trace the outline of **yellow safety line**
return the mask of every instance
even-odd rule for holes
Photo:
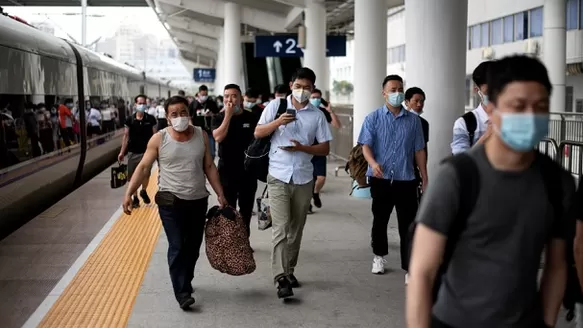
[[[142,203],[141,207],[133,211],[131,216],[122,214],[61,295],[41,322],[38,327],[55,327],[62,328],[69,327],[106,328],[126,327],[129,318],[146,270],[158,238],[161,227],[157,207],[153,205],[146,206]],[[157,174],[153,173],[147,190],[152,200],[157,189]]]

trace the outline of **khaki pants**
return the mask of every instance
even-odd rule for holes
[[[281,277],[292,274],[297,263],[303,231],[313,192],[313,180],[306,184],[298,185],[290,181],[290,183],[285,183],[269,175],[267,178],[270,209],[272,220],[272,242],[273,246],[272,255],[272,270],[275,282]]]

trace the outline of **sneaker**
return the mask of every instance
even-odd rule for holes
[[[322,207],[322,203],[320,197],[319,198],[319,193],[313,193],[313,197],[314,205],[315,207],[320,208]]]
[[[385,265],[386,261],[383,257],[379,256],[375,256],[373,260],[372,273],[377,274],[383,274],[385,270],[384,267],[384,263]]]
[[[288,277],[288,278],[290,285],[291,288],[297,288],[301,287],[300,283],[294,275],[295,274],[290,274]]]
[[[195,299],[193,297],[189,296],[182,298],[179,301],[179,305],[182,310],[186,310],[195,303]]]
[[[139,208],[140,206],[140,202],[138,197],[136,196],[133,197],[132,206],[134,208]]]
[[[406,273],[405,276],[405,285],[408,285],[408,273]]]
[[[140,196],[143,200],[145,204],[150,204],[151,202],[151,201],[148,195],[146,190],[142,189],[140,192]]]
[[[293,296],[293,291],[289,281],[287,277],[283,276],[285,277],[280,277],[277,281],[277,292],[278,298],[285,298]]]

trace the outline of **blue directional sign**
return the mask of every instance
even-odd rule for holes
[[[263,36],[255,36],[255,57],[303,57],[303,50],[297,46],[297,34],[284,34],[286,35]],[[327,57],[341,57],[346,56],[346,35],[329,35],[327,38]]]
[[[214,82],[216,78],[216,70],[213,68],[194,68],[193,73],[193,77],[195,82]]]

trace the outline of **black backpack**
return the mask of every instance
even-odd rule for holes
[[[254,139],[245,152],[245,157],[244,164],[246,172],[257,178],[260,182],[266,182],[268,173],[269,161],[269,154],[271,146],[271,138],[275,132],[268,136],[258,139]],[[278,110],[275,116],[274,120],[278,119],[280,115],[286,112],[287,108],[287,101],[284,99],[280,99]]]
[[[480,189],[480,178],[477,165],[473,159],[466,153],[461,153],[445,159],[442,163],[451,163],[456,171],[458,181],[460,181],[459,195],[460,201],[460,207],[452,225],[445,247],[442,263],[438,271],[433,288],[433,301],[436,302],[441,283],[442,277],[446,272],[450,261],[453,255],[457,243],[461,235],[466,228],[467,220],[472,213],[479,195]],[[541,172],[549,202],[553,208],[555,218],[561,218],[563,214],[562,196],[563,192],[561,181],[561,173],[562,169],[552,159],[545,155],[539,153],[537,155],[540,160],[541,166]],[[411,254],[412,243],[416,226],[416,222],[414,222],[409,229],[409,254]]]
[[[474,142],[475,132],[477,129],[477,120],[475,114],[472,112],[468,112],[461,116],[464,121],[465,122],[468,133],[469,139],[469,143],[470,147],[473,146]]]

